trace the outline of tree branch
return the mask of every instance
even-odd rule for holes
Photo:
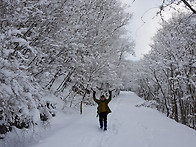
[[[193,8],[192,7],[188,2],[189,1],[183,0],[181,1],[195,14],[196,14],[196,10]]]

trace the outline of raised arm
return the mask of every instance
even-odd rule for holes
[[[112,97],[112,91],[109,91],[109,98],[107,99],[107,103],[109,103],[111,101]]]
[[[95,94],[96,96],[96,92],[94,90],[93,92],[93,99],[98,105],[99,101],[98,99],[97,101]]]

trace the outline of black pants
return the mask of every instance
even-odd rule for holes
[[[104,126],[104,130],[107,130],[107,117],[108,113],[106,112],[102,112],[99,114],[99,118],[100,128],[103,128],[103,124]]]

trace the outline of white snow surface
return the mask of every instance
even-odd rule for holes
[[[108,131],[99,130],[98,119],[96,116],[96,106],[89,106],[84,109],[83,116],[72,112],[68,112],[65,114],[62,113],[57,115],[56,119],[52,119],[51,128],[47,130],[42,135],[40,141],[30,147],[196,147],[196,131],[188,127],[178,123],[168,118],[163,114],[154,109],[150,108],[142,107],[137,107],[135,106],[144,102],[144,101],[135,94],[131,92],[121,92],[119,96],[113,99],[109,104],[110,108],[112,109],[112,113],[108,115]]]

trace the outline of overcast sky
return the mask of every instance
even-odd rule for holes
[[[128,10],[128,11],[133,13],[133,19],[129,22],[131,23],[127,26],[127,30],[131,32],[131,35],[132,37],[135,41],[136,46],[135,47],[136,58],[135,57],[131,57],[131,59],[135,59],[139,59],[150,50],[149,44],[151,43],[151,37],[154,36],[158,28],[160,28],[159,24],[160,20],[160,16],[156,16],[156,12],[159,11],[159,7],[162,1],[160,0],[135,0],[135,2],[132,1],[134,0],[121,0],[122,2],[130,5],[130,7]],[[145,22],[145,23],[141,20],[143,19]]]

